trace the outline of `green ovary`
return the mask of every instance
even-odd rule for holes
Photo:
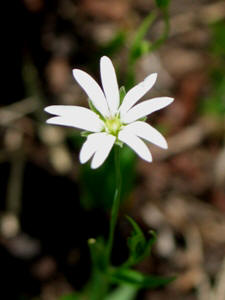
[[[119,118],[117,117],[113,117],[115,118],[110,118],[105,120],[105,128],[107,132],[115,136],[117,136],[121,128],[122,124]]]

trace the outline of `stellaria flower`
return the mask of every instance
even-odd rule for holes
[[[131,148],[143,159],[149,162],[153,159],[147,146],[142,139],[143,139],[165,149],[167,148],[167,143],[164,137],[154,127],[141,120],[146,116],[169,105],[174,99],[167,97],[159,97],[144,101],[136,105],[135,104],[149,91],[156,81],[157,75],[156,73],[151,74],[138,84],[128,91],[120,106],[120,94],[115,71],[111,61],[108,57],[103,56],[100,61],[100,67],[101,79],[103,90],[98,84],[90,75],[83,71],[78,69],[73,69],[73,76],[86,93],[91,102],[91,109],[78,106],[74,106],[54,105],[46,107],[45,111],[56,116],[47,120],[47,124],[63,125],[77,128],[90,132],[81,149],[79,158],[81,163],[85,163],[92,158],[91,163],[91,168],[95,169],[102,165],[108,156],[112,148],[115,143],[125,143]]]

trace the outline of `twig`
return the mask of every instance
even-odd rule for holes
[[[168,138],[168,143],[169,147],[167,151],[160,151],[156,148],[153,149],[153,156],[157,161],[160,160],[166,159],[172,156],[176,155],[185,151],[193,148],[199,145],[205,138],[214,133],[219,131],[218,130],[224,125],[215,121],[212,119],[201,119],[193,125],[184,129],[175,135],[171,137]]]
[[[198,282],[196,282],[197,295],[197,299],[200,300],[210,300],[210,296],[212,292],[209,279],[203,267],[204,256],[203,252],[202,239],[199,231],[197,226],[193,225],[192,225],[188,227],[188,228],[186,236],[187,244],[191,256],[193,260],[192,262],[193,266],[192,267],[196,269],[198,274],[199,274],[199,278]]]
[[[6,201],[6,211],[13,214],[18,217],[20,213],[21,209],[22,185],[23,187],[23,175],[25,162],[24,155],[22,151],[22,149],[19,149],[17,153],[14,153],[14,155],[11,160],[11,166],[8,184],[7,188]]]
[[[214,289],[213,294],[211,298],[211,300],[225,300],[225,256],[224,258],[221,267],[220,271],[218,272],[216,280]]]
[[[5,126],[15,121],[24,116],[37,110],[40,106],[38,99],[31,97],[32,98],[27,98],[18,102],[17,102],[5,107],[2,107],[0,110],[0,124],[1,126]]]

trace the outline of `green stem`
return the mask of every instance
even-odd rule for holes
[[[90,239],[88,240],[91,255],[92,263],[92,276],[91,281],[87,288],[85,292],[89,299],[94,300],[104,300],[109,288],[110,283],[109,281],[108,274],[111,264],[110,262],[114,238],[115,229],[117,220],[120,203],[121,185],[121,179],[119,159],[119,155],[120,147],[116,146],[114,149],[115,163],[115,173],[116,187],[112,207],[110,223],[109,232],[109,236],[107,244],[106,252],[106,256],[103,261],[103,265],[99,266],[98,255],[97,258],[95,254],[99,252],[97,248],[100,244],[94,239]]]
[[[121,186],[121,177],[119,159],[120,146],[115,146],[114,150],[115,168],[116,182],[116,186],[113,203],[112,207],[110,224],[109,235],[108,243],[107,248],[106,264],[107,268],[109,268],[112,250],[114,238],[115,229],[118,216],[119,208],[120,204]]]
[[[99,256],[99,252],[101,252],[101,248],[100,241],[96,241],[96,240],[92,238],[88,240],[88,243],[90,251],[92,263],[92,270],[91,279],[89,283],[86,287],[84,291],[84,295],[87,297],[83,299],[98,300],[104,300],[107,293],[108,292],[109,284],[108,278],[105,272],[100,264]]]
[[[160,37],[151,45],[149,49],[149,53],[150,53],[157,50],[167,39],[169,35],[170,27],[169,17],[168,8],[166,8],[162,10],[164,23],[164,29]]]

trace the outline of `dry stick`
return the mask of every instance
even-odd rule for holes
[[[21,211],[21,201],[22,193],[23,177],[25,161],[24,156],[22,149],[19,149],[17,153],[15,153],[13,158],[11,160],[11,166],[8,184],[7,188],[6,201],[6,211],[13,214],[18,217]]]
[[[0,108],[0,124],[1,126],[5,126],[15,121],[28,114],[36,111],[40,106],[39,100],[33,97],[30,97],[17,102],[7,106]]]
[[[217,275],[216,281],[214,289],[213,294],[210,300],[225,300],[225,256],[224,258],[221,267],[220,271],[219,272]]]
[[[161,151],[155,148],[152,150],[153,156],[157,161],[166,159],[172,156],[176,155],[185,151],[193,148],[199,145],[206,138],[210,135],[215,133],[219,131],[220,129],[224,128],[224,124],[222,122],[214,120],[210,118],[200,119],[194,124],[190,126],[185,128],[175,135],[168,138],[168,143],[169,147],[167,151]]]
[[[23,148],[21,144],[19,148],[14,152],[10,160],[11,161],[11,165],[6,195],[6,212],[12,214],[13,214],[17,219],[21,211],[21,199],[22,195],[23,175],[25,162]],[[13,122],[24,116],[37,110],[40,105],[37,99],[30,97],[32,98],[27,98],[12,104],[4,107],[0,109],[0,125],[5,126],[9,126]]]
[[[196,285],[197,293],[197,299],[200,300],[210,300],[211,290],[210,281],[204,269],[203,270],[204,253],[203,255],[202,239],[199,231],[197,226],[193,225],[192,225],[188,227],[187,233],[186,235],[187,245],[191,252],[193,252],[191,256],[197,258],[195,258],[193,267],[198,271],[200,280],[199,281]]]
[[[4,216],[11,218],[7,220],[13,220],[13,224],[17,226],[11,226],[11,230],[4,231],[4,222],[2,225],[2,234],[6,237],[12,237],[18,234],[20,230],[20,223],[19,219],[21,211],[22,196],[23,180],[25,161],[24,152],[21,146],[17,151],[13,153],[13,155],[10,160],[11,163],[10,168],[9,178],[7,187],[6,196],[6,209],[2,221],[3,222]]]

